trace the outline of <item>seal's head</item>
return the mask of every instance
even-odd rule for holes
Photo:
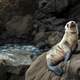
[[[78,26],[76,22],[74,21],[69,21],[65,26],[65,32],[78,33]]]

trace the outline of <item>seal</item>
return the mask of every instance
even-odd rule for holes
[[[63,69],[58,66],[57,64],[58,64],[62,61],[64,61],[65,64],[70,58],[72,54],[76,49],[78,44],[78,24],[74,21],[70,21],[66,23],[68,24],[65,25],[65,32],[63,37],[61,41],[51,48],[47,53],[46,57],[48,68],[49,70],[53,72],[57,75],[60,76],[64,73]]]

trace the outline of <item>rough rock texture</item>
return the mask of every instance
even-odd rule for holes
[[[63,67],[63,63],[60,63],[59,66],[60,66],[65,70],[65,74],[61,77],[57,76],[52,72],[48,70],[46,62],[46,57],[45,59],[46,53],[45,53],[39,57],[34,61],[30,67],[26,72],[25,76],[25,80],[79,80],[80,78],[80,63],[79,65],[80,61],[80,54],[75,54],[68,63],[64,66]]]
[[[54,45],[61,40],[61,39],[63,35],[63,33],[57,31],[51,32],[53,31],[49,31],[47,32],[40,32],[36,34],[33,41],[36,46],[37,47],[44,50],[44,51],[48,50]]]
[[[53,30],[62,31],[63,33],[64,26],[67,21],[72,20],[76,20],[80,25],[79,21],[80,23],[80,16],[79,11],[80,13],[80,6],[79,8],[80,4],[80,1],[78,0],[59,0],[61,1],[55,0],[38,0],[40,1],[36,0],[35,0],[34,4],[35,6],[33,7],[35,8],[34,11],[33,19],[34,17],[33,23],[34,21],[34,27],[38,29],[38,31],[49,31],[50,30],[55,31]]]
[[[6,64],[3,65],[2,63],[0,66],[0,73],[1,71],[0,76],[0,80],[24,80],[24,76],[25,72],[28,68],[29,66],[24,65],[23,67],[22,65],[18,66],[14,67],[16,66],[9,66],[11,65],[7,66]]]
[[[30,44],[33,44],[37,46],[40,44],[41,48],[43,45],[50,44],[46,46],[52,46],[52,43],[49,43],[46,41],[45,35],[40,35],[41,37],[40,41],[38,42],[40,43],[34,43],[36,42],[36,38],[37,34],[43,34],[40,32],[46,33],[44,32],[56,31],[64,33],[64,26],[68,20],[76,20],[79,24],[80,26],[80,16],[79,12],[80,12],[79,8],[80,2],[79,0],[59,0],[61,1],[55,0],[34,0],[32,3],[32,0],[13,0],[15,1],[11,0],[1,0],[0,3],[0,43],[7,43],[12,42],[10,43],[18,42],[16,43],[26,42]],[[48,35],[46,36],[47,38],[48,36]],[[41,40],[44,39],[43,41]],[[33,6],[32,4],[33,2]],[[32,25],[33,23],[33,27]],[[50,39],[49,40],[50,42]]]
[[[64,32],[64,25],[65,25],[67,21],[72,20],[76,20],[79,24],[80,26],[80,13],[79,15],[80,9],[79,10],[80,6],[80,1],[78,0],[59,0],[61,1],[55,0],[34,0],[32,3],[32,0],[13,0],[15,1],[11,0],[1,0],[0,3],[0,44],[3,43],[21,43],[21,42],[25,43],[34,44],[34,45],[39,47],[40,48],[44,46],[46,46],[45,49],[47,49],[54,44],[51,42],[54,40],[50,39],[51,37],[48,38],[49,35],[48,35],[45,34],[46,32],[49,33],[52,31],[53,33],[51,34],[50,35],[54,34],[54,30],[55,31],[60,32],[62,35]],[[40,38],[38,38],[38,35],[40,35]],[[46,35],[46,37],[44,36]],[[40,42],[37,42],[38,41]]]
[[[30,38],[32,37],[31,34],[28,33],[31,33],[32,29],[32,0],[27,1],[29,0],[1,0],[0,3],[0,42],[6,43],[13,42],[20,42],[21,40],[28,42],[25,40],[31,40]]]
[[[52,46],[53,42],[52,44],[52,38],[51,40],[49,36],[48,41],[47,40],[48,35],[46,35],[45,32],[49,32],[52,31],[54,35],[54,31],[55,31],[59,32],[64,33],[64,27],[67,21],[72,20],[74,20],[79,23],[77,24],[80,25],[80,14],[79,15],[80,11],[80,1],[78,0],[59,0],[61,1],[57,0],[35,0],[33,4],[33,25],[34,29],[33,32],[35,37],[33,38],[34,42],[32,43],[35,43],[36,42],[36,45],[42,47],[45,45],[48,46]],[[80,31],[80,26],[79,27],[79,33]],[[38,37],[40,34],[40,38]],[[45,33],[46,36],[44,36]],[[39,41],[37,42],[35,41]],[[38,40],[39,39],[41,40]],[[46,47],[45,48],[46,50]]]
[[[5,66],[0,65],[0,79],[3,80],[7,80],[7,70]]]
[[[11,35],[10,33],[12,33],[12,36],[13,35],[18,36],[16,37],[23,35],[21,34],[26,34],[26,35],[30,33],[31,32],[33,28],[32,27],[32,19],[31,15],[25,15],[27,16],[22,17],[24,16],[15,16],[11,19],[13,20],[8,21],[6,24],[6,29],[9,37],[9,35]]]

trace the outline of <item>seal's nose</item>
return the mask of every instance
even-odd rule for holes
[[[75,22],[71,22],[71,24],[70,28],[75,27],[76,26]]]

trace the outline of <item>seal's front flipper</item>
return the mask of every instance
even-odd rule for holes
[[[56,65],[52,64],[48,64],[48,66],[49,70],[55,73],[56,75],[61,76],[62,76],[63,72],[64,73],[63,69],[62,69]]]

